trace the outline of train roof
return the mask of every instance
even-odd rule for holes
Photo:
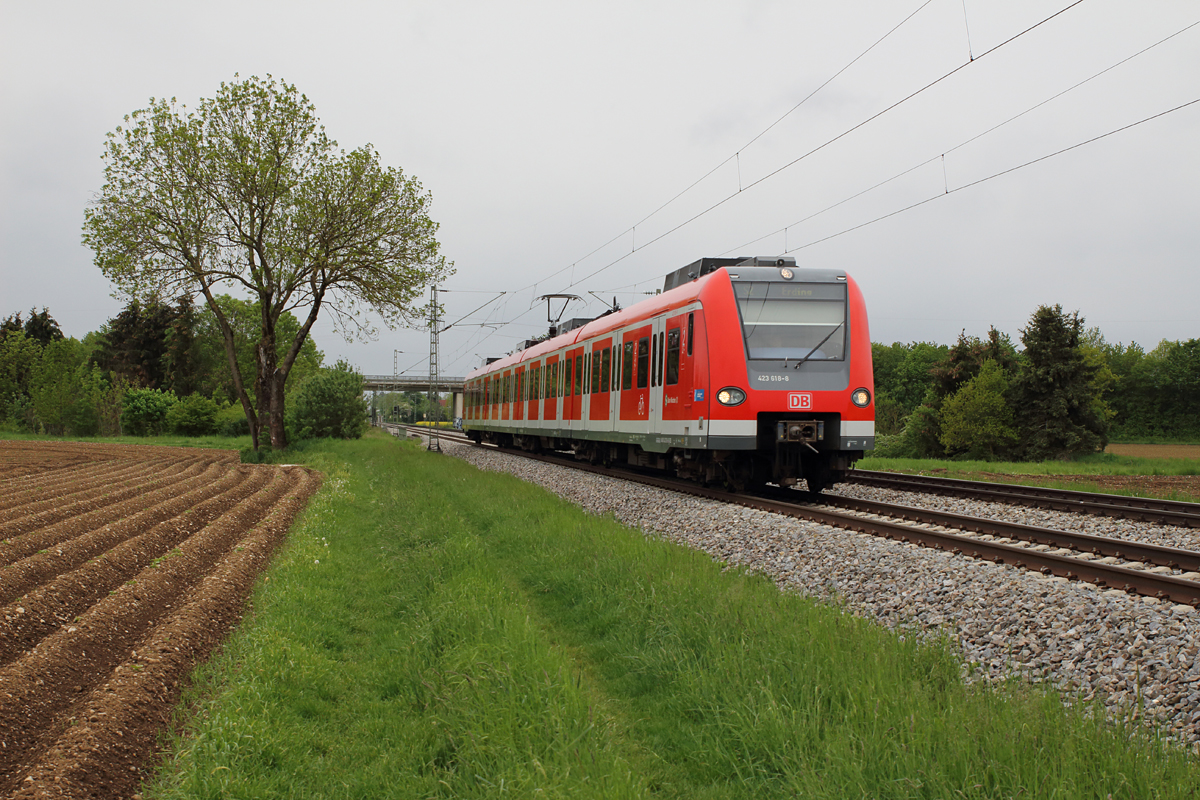
[[[697,301],[703,288],[717,271],[730,272],[730,268],[740,268],[730,276],[750,280],[779,280],[781,267],[795,268],[795,258],[736,257],[732,258],[703,258],[667,275],[663,292],[619,311],[609,311],[592,320],[572,319],[570,326],[555,337],[535,343],[468,373],[468,379],[572,346],[578,342],[600,336],[640,319]],[[841,270],[805,268],[796,276],[809,283],[846,282],[846,273]]]

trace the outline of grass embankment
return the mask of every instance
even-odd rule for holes
[[[327,479],[254,597],[255,613],[199,679],[191,701],[195,716],[148,796],[166,798],[595,797],[723,798],[728,797],[1175,797],[1200,791],[1196,761],[1138,736],[1090,721],[1041,690],[1015,686],[999,691],[963,687],[956,658],[947,648],[922,645],[825,606],[780,593],[766,579],[729,572],[702,555],[590,516],[536,487],[375,434],[362,441],[309,448],[299,458],[325,472]]]

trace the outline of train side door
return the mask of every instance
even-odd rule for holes
[[[613,339],[609,337],[593,344],[591,355],[591,391],[589,405],[589,420],[593,422],[607,422],[610,418],[610,402],[612,365],[611,360]],[[608,426],[589,426],[603,431]]]
[[[514,421],[522,421],[524,418],[524,396],[523,396],[525,372],[524,367],[518,367],[514,369],[514,394],[513,417]]]
[[[681,377],[684,373],[684,365],[691,389],[691,402],[686,407],[689,420],[697,420],[697,431],[703,435],[707,434],[704,420],[710,419],[708,411],[713,388],[709,386],[708,351],[703,308],[698,308],[687,314],[685,325],[685,339],[683,347],[685,359],[681,359]]]
[[[652,320],[650,344],[649,430],[657,431],[662,418],[663,396],[663,344],[665,321],[660,317]]]
[[[574,398],[572,392],[572,385],[577,374],[575,369],[574,356],[575,350],[566,350],[563,359],[562,400],[562,418],[565,424],[563,428],[570,429],[570,422],[574,418]]]
[[[540,398],[538,391],[539,363],[534,362],[529,365],[527,375],[528,388],[530,400],[528,404],[528,421],[536,421],[539,417],[539,402]]]
[[[543,404],[543,418],[547,421],[553,421],[557,419],[557,400],[556,383],[559,359],[557,355],[548,356],[545,363],[545,388]]]
[[[574,376],[570,392],[571,402],[571,410],[570,419],[577,422],[582,419],[583,401],[583,389],[585,381],[584,368],[584,347],[579,347],[572,351],[572,356],[574,364]],[[581,427],[574,424],[573,428]]]
[[[505,421],[510,419],[510,387],[511,371],[505,371],[500,379],[501,389],[501,397],[500,420]]]
[[[650,342],[652,326],[648,324],[627,332],[622,337],[622,364],[620,410],[620,430],[632,433],[649,433],[649,420]]]
[[[689,419],[694,400],[691,381],[693,372],[684,341],[688,315],[684,314],[665,319],[662,420],[666,423],[666,430],[672,433],[683,433],[683,429],[671,423]]]

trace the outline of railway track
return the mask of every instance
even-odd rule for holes
[[[1053,510],[1083,513],[1186,527],[1200,528],[1200,504],[1151,498],[1141,498],[1002,483],[994,483],[885,472],[853,470],[847,482],[876,487],[1016,504]]]
[[[816,500],[804,493],[779,488],[763,495],[728,492],[683,481],[587,464],[568,458],[505,449],[505,453],[690,495],[757,509],[942,550],[1110,588],[1200,607],[1200,553],[1192,551],[884,503],[825,495]],[[453,442],[471,443],[464,434],[442,430],[438,435]],[[1010,502],[1020,502],[1020,493],[1006,495]],[[415,428],[416,433],[427,434],[429,429]],[[1109,513],[1121,507],[1107,504]]]

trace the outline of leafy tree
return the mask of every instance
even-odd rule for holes
[[[33,422],[32,418],[26,418],[22,411],[29,407],[33,371],[41,360],[43,349],[39,344],[24,333],[23,326],[8,330],[0,342],[0,418],[13,420],[27,426]]]
[[[153,100],[109,135],[104,156],[106,184],[86,215],[83,241],[94,249],[98,267],[129,297],[169,297],[193,291],[204,297],[220,328],[237,396],[247,416],[255,448],[264,427],[276,449],[285,446],[284,409],[286,379],[319,313],[327,306],[344,334],[371,335],[359,316],[364,307],[377,312],[388,326],[423,317],[424,309],[414,307],[424,286],[449,274],[434,237],[438,226],[427,217],[431,199],[416,180],[382,164],[370,145],[346,153],[324,135],[313,106],[295,87],[269,78],[224,83],[191,114],[167,100]],[[253,376],[244,375],[238,362],[233,331],[214,295],[217,286],[237,285],[260,304]],[[307,308],[300,326],[280,359],[278,322],[284,311]]]
[[[941,409],[941,443],[950,451],[964,452],[972,458],[994,459],[1017,443],[1019,437],[1014,425],[1014,413],[1007,396],[1009,384],[1003,369],[992,359],[987,359],[976,376],[969,380],[944,402]]]
[[[1039,306],[1022,332],[1022,341],[1025,345],[1023,367],[1014,387],[1023,433],[1022,449],[1029,460],[1063,458],[1102,449],[1107,440],[1107,414],[1098,383],[1099,371],[1082,346],[1083,320],[1077,312],[1067,315],[1057,306]]]
[[[948,455],[942,438],[941,417],[942,407],[947,398],[953,395],[980,372],[984,363],[990,359],[1006,372],[1012,372],[1020,359],[1009,337],[992,327],[986,340],[960,333],[957,343],[946,350],[944,356],[929,367],[929,382],[920,406],[909,415],[899,442],[895,445],[894,450],[908,457],[930,458]]]
[[[195,366],[195,390],[211,397],[219,395],[224,401],[237,402],[238,396],[225,352],[225,339],[216,315],[206,307],[196,314],[193,362]],[[217,295],[215,299],[232,333],[237,364],[242,375],[254,374],[255,358],[261,315],[260,304],[234,298],[228,295]],[[305,338],[289,372],[287,382],[289,388],[298,387],[321,368],[323,356],[310,336]],[[300,323],[291,312],[283,312],[277,322],[277,355],[281,361],[300,328]],[[256,396],[251,386],[248,391],[252,399]]]
[[[56,341],[64,340],[64,336],[58,324],[49,314],[44,306],[41,312],[36,312],[31,308],[30,313],[30,318],[25,324],[24,330],[27,335],[44,346]]]
[[[94,357],[99,365],[113,374],[139,386],[156,389],[172,389],[166,358],[167,348],[167,334],[173,323],[173,310],[153,297],[143,303],[134,297],[118,315],[109,321],[102,330],[99,347]]]
[[[217,431],[217,417],[220,409],[216,402],[199,394],[192,394],[171,406],[167,411],[165,420],[167,428],[176,433],[189,436],[199,436],[212,434]]]
[[[22,332],[32,340],[43,346],[55,341],[65,338],[58,324],[49,314],[44,306],[41,312],[30,309],[30,319],[24,322],[19,312],[4,319],[0,324],[0,342],[12,333]]]
[[[367,427],[367,409],[363,402],[363,376],[352,369],[345,361],[339,360],[333,368],[323,370],[298,389],[293,406],[289,414],[289,425],[294,435],[302,439],[322,437],[360,438]]]
[[[98,406],[108,389],[108,384],[100,370],[84,361],[81,343],[73,339],[66,338],[52,341],[44,347],[41,357],[32,370],[29,390],[31,405],[37,424],[49,433],[59,435],[69,432],[74,434],[93,435],[99,430]]]
[[[897,342],[889,346],[872,343],[872,357],[876,395],[876,426],[882,434],[892,434],[901,430],[906,420],[920,404],[933,381],[932,368],[946,357],[949,350],[946,346],[923,342],[914,342],[907,345]]]
[[[129,435],[142,436],[159,435],[167,430],[167,415],[171,408],[177,401],[173,393],[147,388],[135,388],[125,392],[121,420],[122,431]]]

